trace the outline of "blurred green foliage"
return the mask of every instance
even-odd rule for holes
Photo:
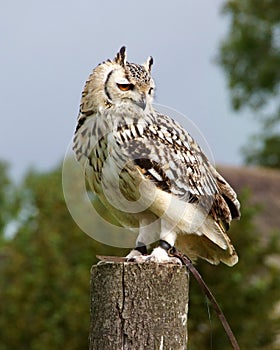
[[[244,157],[246,163],[252,165],[261,165],[265,167],[276,168],[280,169],[280,135],[276,134],[272,134],[268,135],[267,134],[263,135],[256,135],[252,136],[248,145],[243,147]]]
[[[89,313],[89,290],[90,268],[96,261],[96,254],[107,255],[124,255],[126,251],[106,246],[99,243],[90,238],[80,230],[72,219],[66,207],[61,185],[61,168],[47,173],[38,173],[34,171],[30,171],[15,192],[22,205],[21,210],[27,210],[24,215],[19,211],[14,217],[15,222],[23,216],[14,236],[2,239],[0,247],[0,298],[1,302],[0,321],[0,350],[27,349],[31,350],[68,349],[86,349],[88,345]],[[0,169],[1,194],[6,192],[7,188],[10,184],[4,164]],[[10,199],[1,200],[0,212],[13,213],[13,205]],[[2,236],[4,228],[8,221],[2,224],[1,230]]]
[[[260,122],[260,133],[251,140],[245,150],[244,158],[247,163],[279,168],[280,160],[279,146],[280,140],[279,128],[280,120],[280,38],[280,8],[278,0],[226,0],[223,7],[223,12],[230,18],[230,30],[222,42],[220,48],[218,60],[226,75],[231,94],[232,107],[237,110],[248,106]],[[269,162],[264,156],[269,153]]]
[[[72,219],[66,207],[61,186],[61,167],[49,172],[43,173],[31,171],[27,174],[22,184],[16,187],[9,179],[6,164],[0,164],[0,188],[1,202],[0,212],[5,214],[1,222],[0,267],[0,298],[1,302],[0,323],[0,350],[12,350],[23,349],[36,350],[63,349],[86,349],[88,345],[89,313],[90,300],[89,291],[90,268],[96,261],[96,254],[124,256],[128,251],[103,245],[90,238],[80,230]],[[240,261],[233,269],[222,265],[214,267],[205,262],[198,262],[198,268],[219,301],[243,349],[273,349],[273,343],[280,325],[279,315],[273,313],[280,294],[280,281],[279,266],[269,263],[269,257],[279,253],[279,237],[273,235],[266,238],[266,244],[262,241],[263,236],[252,223],[258,212],[257,208],[248,205],[248,194],[244,192],[242,196],[243,208],[243,219],[232,226],[231,235],[240,257]],[[189,350],[210,349],[212,337],[213,349],[230,350],[230,345],[221,325],[209,305],[211,316],[209,321],[205,298],[193,279],[191,285],[189,320]],[[14,234],[7,237],[3,233],[13,219],[17,224]],[[97,231],[104,228],[96,227]]]
[[[219,302],[238,340],[241,349],[260,349],[265,350],[279,349],[279,344],[275,346],[274,341],[280,331],[280,314],[274,315],[275,306],[280,302],[280,266],[271,263],[270,256],[277,256],[278,265],[280,261],[280,239],[279,232],[273,232],[270,236],[258,230],[254,223],[254,219],[262,209],[249,205],[250,192],[244,189],[240,196],[242,211],[242,219],[232,224],[230,231],[230,235],[239,256],[239,263],[231,268],[224,265],[215,266],[199,261],[197,267]],[[211,338],[213,343],[213,349],[227,350],[232,348],[214,311],[210,305],[211,318],[209,322],[208,317],[206,301],[194,280],[191,287],[190,301],[189,328],[190,337],[189,350],[211,349]],[[268,239],[265,243],[263,238]]]

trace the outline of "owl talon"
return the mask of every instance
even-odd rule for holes
[[[170,257],[167,252],[167,251],[160,247],[156,247],[158,248],[155,248],[151,254],[152,255],[147,256],[146,261],[147,262],[165,263],[176,264],[181,266],[182,264],[181,260],[175,257]]]
[[[126,256],[126,258],[128,262],[142,263],[151,263],[149,262],[156,263],[163,263],[176,264],[181,266],[182,262],[178,258],[174,257],[170,257],[164,248],[158,247],[154,249],[150,255],[142,255],[138,250],[134,249]]]
[[[133,262],[142,263],[146,261],[147,255],[142,255],[142,254],[139,250],[135,249],[133,249],[126,257],[127,261],[129,262]]]

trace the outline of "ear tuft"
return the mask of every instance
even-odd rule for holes
[[[149,56],[147,60],[143,65],[148,72],[150,73],[151,72],[151,68],[153,64],[153,57],[151,56]]]
[[[119,64],[124,67],[126,64],[126,47],[124,46],[122,46],[119,51],[116,55],[115,58],[115,62]]]

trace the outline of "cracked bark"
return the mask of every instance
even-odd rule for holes
[[[91,276],[91,313],[89,343],[89,350],[147,350],[151,349],[166,350],[185,350],[187,346],[187,323],[188,301],[189,277],[184,267],[170,264],[142,263],[118,263],[106,262],[92,267]]]

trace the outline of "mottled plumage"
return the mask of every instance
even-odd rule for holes
[[[89,78],[83,91],[77,128],[75,134],[73,148],[77,158],[84,168],[87,179],[93,191],[124,227],[140,227],[135,249],[128,256],[143,259],[140,255],[140,246],[150,244],[154,239],[154,234],[171,244],[181,249],[192,259],[199,257],[217,265],[220,261],[232,266],[239,260],[226,232],[232,220],[240,217],[239,204],[235,192],[210,163],[196,142],[180,125],[169,117],[155,111],[152,105],[154,87],[154,82],[150,74],[153,61],[151,57],[142,65],[127,62],[124,46],[113,60],[108,60],[97,66]],[[154,249],[150,259],[158,261],[168,261],[168,255],[159,247]]]

